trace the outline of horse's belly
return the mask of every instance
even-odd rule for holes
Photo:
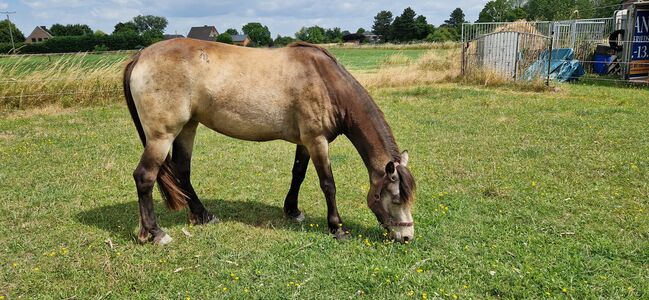
[[[295,123],[287,117],[287,113],[281,109],[263,109],[249,104],[247,105],[224,105],[218,106],[208,112],[203,114],[199,114],[198,120],[207,127],[220,133],[238,139],[254,141],[265,141],[281,139],[296,143],[299,141],[299,132]]]

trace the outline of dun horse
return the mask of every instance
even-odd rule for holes
[[[336,190],[328,152],[328,144],[341,134],[346,135],[356,148],[368,170],[370,182],[367,204],[394,239],[404,242],[414,237],[414,225],[410,209],[414,196],[415,182],[408,168],[408,152],[400,153],[392,133],[381,111],[363,87],[345,70],[327,50],[307,43],[295,43],[283,49],[254,49],[188,39],[176,39],[155,44],[138,53],[125,69],[123,84],[128,107],[145,150],[133,174],[139,199],[140,221],[139,241],[144,242],[151,240],[157,244],[168,244],[172,239],[157,224],[152,202],[152,190],[156,180],[169,209],[179,210],[188,205],[190,221],[195,224],[208,224],[217,220],[201,203],[190,181],[190,163],[196,130],[199,123],[227,136],[252,141],[284,140],[297,145],[290,188],[284,202],[284,212],[289,217],[301,222],[305,217],[298,208],[298,194],[306,172],[309,160],[313,160],[326,201],[329,231],[340,240],[348,235],[336,206]]]

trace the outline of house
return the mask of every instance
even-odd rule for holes
[[[380,36],[372,32],[364,32],[363,35],[365,36],[365,40],[369,42],[370,43],[376,43],[380,41]]]
[[[360,44],[364,42],[366,38],[363,34],[353,33],[352,34],[348,34],[343,36],[342,38],[345,43]]]
[[[163,36],[163,40],[168,40],[176,38],[184,38],[184,36],[183,35],[173,34],[164,34]]]
[[[216,38],[219,34],[215,26],[211,26],[205,25],[201,27],[192,27],[189,32],[187,36],[189,38],[208,41],[215,41]]]
[[[380,36],[375,34],[372,32],[365,32],[363,33],[355,33],[343,35],[342,40],[343,38],[343,42],[348,43],[359,44],[367,42],[370,43],[376,43],[380,41]]]
[[[46,27],[47,26],[37,26],[25,40],[25,43],[29,44],[34,43],[45,41],[53,37],[51,33]]]
[[[251,42],[251,39],[247,36],[249,35],[232,35],[232,41],[234,45],[244,46],[244,47],[248,46]]]

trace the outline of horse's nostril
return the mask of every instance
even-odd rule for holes
[[[409,237],[405,236],[407,237],[402,238],[404,239],[404,242],[408,242],[409,241]]]

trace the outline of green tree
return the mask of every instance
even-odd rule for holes
[[[549,20],[547,21],[581,18],[589,18],[593,16],[595,12],[592,0],[529,0],[523,7],[527,14],[528,19],[533,20]]]
[[[239,35],[239,34],[238,30],[233,28],[230,28],[226,30],[225,33],[228,33],[230,36],[235,35]]]
[[[362,34],[366,32],[367,31],[363,28],[361,27],[357,29],[356,33],[358,34]]]
[[[125,23],[120,22],[114,26],[113,34],[126,33],[138,33],[138,29],[135,23],[131,21],[127,21],[129,22],[123,22]]]
[[[164,32],[164,29],[167,27],[168,23],[167,19],[164,17],[149,15],[139,15],[134,17],[132,21],[136,26],[139,33],[143,33],[150,30],[156,30],[154,31]]]
[[[518,0],[493,0],[488,2],[482,10],[479,15],[478,22],[510,22],[526,18],[527,14],[525,10],[520,6]]]
[[[335,27],[332,29],[326,29],[325,32],[325,41],[328,43],[338,43],[342,42],[342,39],[343,35],[341,30],[339,27]]]
[[[374,18],[374,23],[372,27],[372,31],[376,34],[382,37],[384,41],[390,40],[391,36],[391,25],[393,21],[393,17],[392,12],[383,10],[378,13]]]
[[[150,29],[145,31],[141,34],[141,35],[146,45],[150,45],[164,39],[164,35],[162,30],[156,29]]]
[[[233,42],[231,34],[226,31],[226,32],[220,34],[216,37],[216,41],[219,42],[228,44],[232,44]]]
[[[415,38],[420,40],[425,38],[433,31],[430,29],[434,29],[435,28],[430,26],[433,26],[428,24],[425,16],[421,15],[420,15],[416,17],[415,22]]]
[[[444,23],[450,27],[454,28],[458,28],[462,25],[461,24],[465,23],[465,15],[462,10],[461,8],[457,8],[451,12],[450,17],[449,19],[444,21]]]
[[[271,34],[267,26],[263,26],[263,25],[257,22],[252,22],[243,26],[242,30],[244,34],[248,35],[248,36],[255,45],[256,46],[268,46],[272,41]]]
[[[51,26],[50,31],[53,36],[79,36],[89,34],[93,34],[93,30],[87,25],[83,24],[71,24],[63,25],[58,23]]]
[[[599,18],[612,17],[616,10],[622,9],[622,0],[593,0],[593,6],[594,8],[592,18]]]
[[[427,36],[425,40],[429,42],[438,42],[453,41],[458,39],[457,34],[457,32],[452,28],[448,26],[441,26],[438,28],[432,33]]]
[[[277,36],[273,43],[275,47],[280,46],[285,46],[295,41],[295,39],[289,36],[281,37],[283,36],[278,35]]]
[[[404,10],[400,16],[397,16],[392,24],[392,39],[398,41],[410,41],[416,38],[417,28],[415,22],[415,18],[416,14],[414,10],[409,7]]]
[[[316,25],[317,26],[306,27],[302,27],[295,35],[297,39],[311,43],[315,44],[322,43],[326,41],[325,34],[325,29]]]
[[[0,23],[0,43],[10,43],[12,35],[14,43],[25,42],[25,37],[21,31],[14,25],[16,24],[11,23],[7,20],[2,20]],[[10,27],[11,29],[11,36],[10,34]]]

